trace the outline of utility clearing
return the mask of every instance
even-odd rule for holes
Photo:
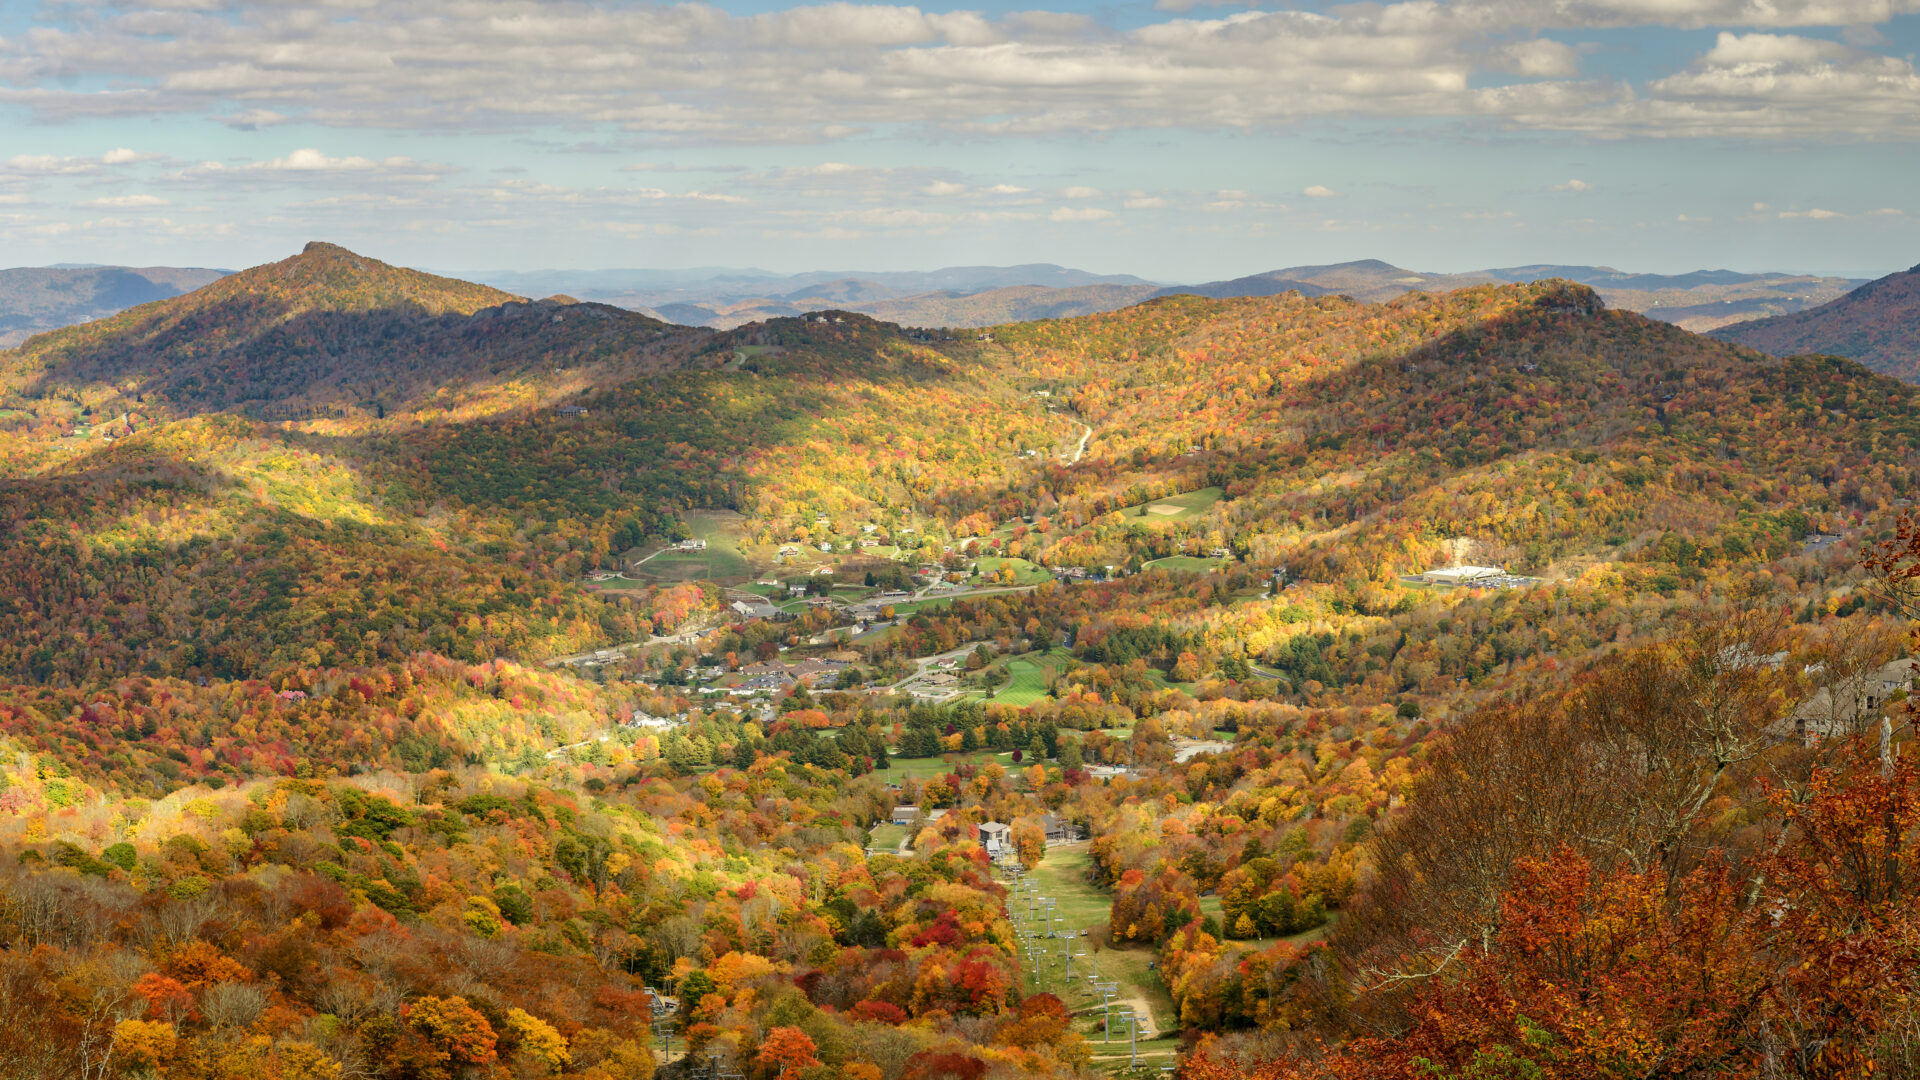
[[[1034,896],[1053,900],[1051,921],[1044,916],[1047,905],[1010,899],[1010,910],[1017,924],[1059,935],[1039,938],[1022,958],[1028,991],[1052,993],[1061,998],[1076,1019],[1076,1028],[1093,1043],[1095,1065],[1120,1074],[1133,1062],[1126,1025],[1115,1023],[1111,1032],[1103,1031],[1103,998],[1091,988],[1095,980],[1118,984],[1110,1003],[1114,1016],[1126,1005],[1141,1019],[1135,1040],[1140,1064],[1156,1068],[1173,1061],[1179,1045],[1177,1016],[1171,996],[1154,968],[1155,950],[1147,945],[1096,948],[1097,936],[1091,931],[1107,926],[1111,911],[1111,894],[1089,882],[1090,858],[1086,844],[1051,844],[1043,860],[1026,875],[1035,882]]]

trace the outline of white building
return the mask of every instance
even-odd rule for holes
[[[1011,826],[1003,823],[988,821],[977,826],[977,834],[983,846],[990,856],[1012,850],[1011,835]]]
[[[1423,579],[1432,582],[1450,584],[1462,584],[1484,579],[1498,578],[1505,575],[1505,569],[1483,566],[1465,565],[1447,568],[1431,570],[1419,575]]]

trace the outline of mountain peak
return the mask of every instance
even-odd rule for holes
[[[436,314],[467,314],[521,298],[490,287],[391,265],[329,242],[311,241],[295,256],[235,273],[203,291],[205,300],[218,303],[244,297],[252,301],[269,300],[291,311],[312,310],[362,311],[401,309]]]

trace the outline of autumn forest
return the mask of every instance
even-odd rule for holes
[[[1910,745],[1920,593],[1920,391],[1839,356],[1770,356],[1606,306],[1588,286],[1555,279],[1362,302],[1345,296],[1167,297],[1102,314],[963,330],[912,329],[833,309],[713,331],[562,296],[534,300],[312,244],[296,256],[0,351],[0,1080],[441,1080],[564,1076],[595,1080],[991,1080],[1166,1075],[1198,1080],[1920,1077],[1920,763]]]

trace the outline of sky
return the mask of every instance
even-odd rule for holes
[[[1714,268],[1875,276],[1920,263],[1920,0],[1426,0],[1341,4],[1268,0],[944,5],[410,0],[112,2],[0,0],[0,265],[95,263],[240,267],[281,258],[320,238],[402,265],[474,270],[712,266],[855,271],[1042,262],[1184,283],[1363,257],[1439,272],[1543,263],[1602,264],[1645,273]]]

